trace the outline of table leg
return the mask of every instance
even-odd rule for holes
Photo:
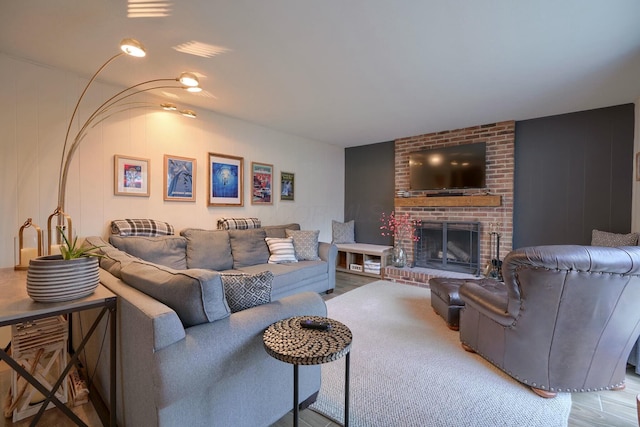
[[[345,396],[344,419],[344,426],[347,427],[349,426],[349,379],[350,357],[350,352],[348,352],[345,357]]]
[[[116,409],[117,400],[116,389],[116,316],[116,304],[115,301],[110,309],[109,315],[110,325],[110,415],[110,427],[116,427],[117,412]]]
[[[293,401],[294,405],[294,415],[293,413],[294,419],[294,427],[298,427],[299,419],[299,414],[298,391],[298,366],[299,365],[295,364],[293,365],[294,369],[294,397]]]

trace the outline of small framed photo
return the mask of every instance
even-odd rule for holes
[[[164,200],[169,201],[195,201],[196,193],[195,189],[196,175],[196,159],[169,155],[164,155]]]
[[[272,192],[273,184],[273,165],[254,162],[251,163],[252,177],[252,195],[251,204],[269,205],[273,204]]]
[[[148,159],[124,156],[118,155],[114,155],[114,195],[142,196],[149,196],[150,192],[149,177],[150,160]]]
[[[288,172],[281,172],[281,186],[280,199],[286,201],[294,201],[294,188],[295,186],[294,173]]]
[[[243,158],[215,153],[209,153],[208,166],[208,206],[243,206]]]

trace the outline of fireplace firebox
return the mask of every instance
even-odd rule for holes
[[[414,247],[414,266],[421,267],[468,273],[480,275],[480,240],[479,236],[480,222],[423,222],[415,230],[417,240]]]

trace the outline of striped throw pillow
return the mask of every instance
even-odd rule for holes
[[[270,254],[268,261],[268,263],[274,264],[287,263],[293,263],[297,261],[293,244],[293,238],[264,238],[269,248]]]

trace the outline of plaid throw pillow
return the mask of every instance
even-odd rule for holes
[[[236,229],[241,230],[248,229],[261,228],[261,221],[257,218],[219,218],[217,224],[217,228],[220,230],[229,230]]]
[[[220,274],[224,288],[227,302],[232,313],[271,302],[271,292],[273,277],[273,273],[269,271],[264,271],[253,275],[248,274],[224,273]]]
[[[150,219],[125,219],[121,220],[112,220],[111,227],[112,234],[116,234],[122,236],[141,236],[154,237],[174,234],[174,227],[168,223]]]
[[[319,230],[310,231],[306,230],[299,231],[286,229],[285,231],[287,236],[293,238],[293,244],[297,260],[310,260],[315,261],[320,260],[318,253],[318,246]]]

